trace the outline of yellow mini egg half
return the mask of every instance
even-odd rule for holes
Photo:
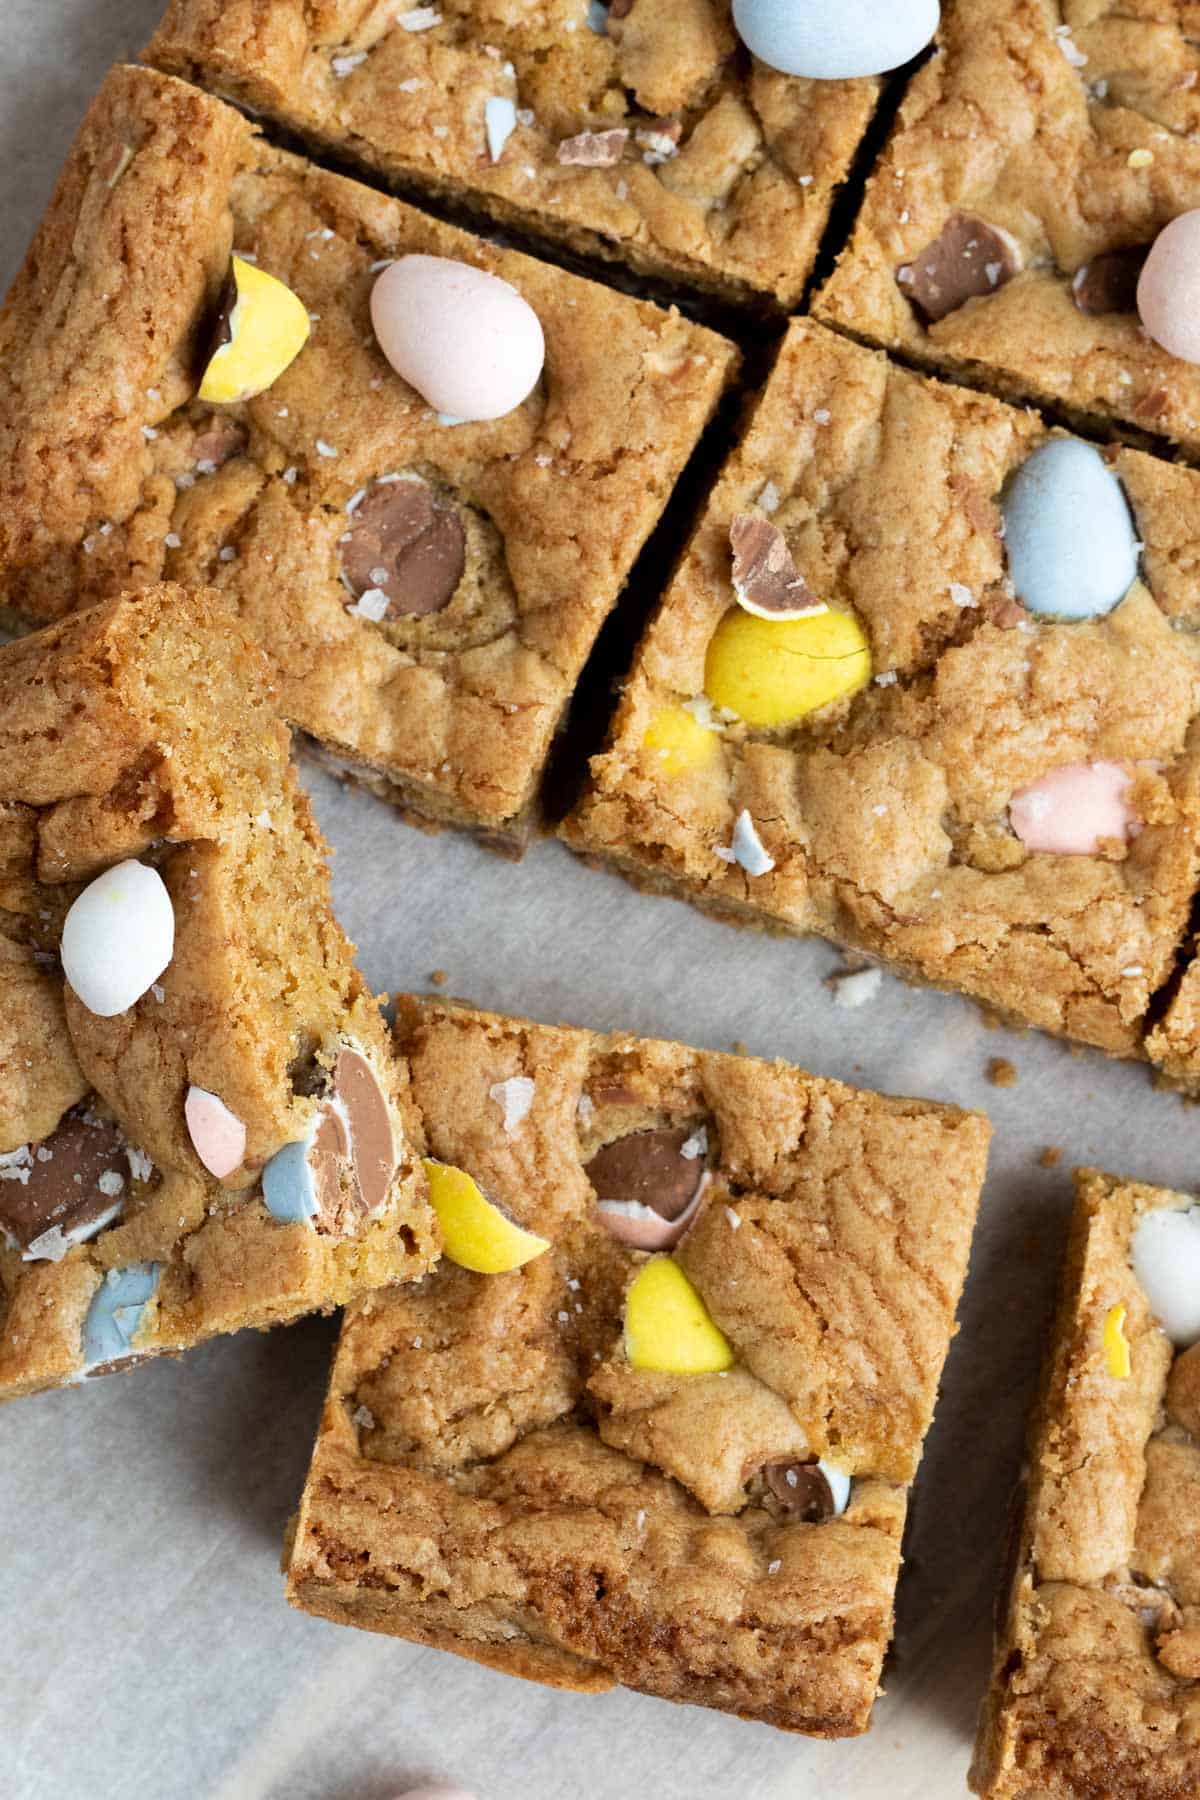
[[[725,614],[712,637],[706,656],[705,690],[713,706],[730,711],[752,728],[768,728],[791,724],[864,686],[871,676],[871,655],[863,630],[852,616],[831,610],[793,620],[770,621],[735,607]]]
[[[639,1369],[678,1374],[700,1374],[730,1369],[735,1360],[733,1349],[710,1316],[701,1297],[683,1270],[668,1256],[657,1256],[645,1265],[635,1278],[626,1295],[624,1345],[630,1365]]]
[[[199,390],[199,399],[216,404],[228,404],[249,399],[270,387],[294,360],[310,336],[311,324],[303,303],[284,283],[236,255],[232,259],[231,278],[234,293],[227,299],[221,315],[229,338],[218,345],[210,357]]]
[[[476,1273],[495,1274],[517,1269],[550,1249],[549,1241],[516,1225],[488,1200],[472,1177],[457,1167],[429,1159],[423,1159],[431,1203],[441,1225],[447,1258],[460,1266]]]
[[[683,705],[669,703],[655,712],[643,737],[643,748],[656,768],[667,777],[674,778],[714,765],[720,759],[720,743],[718,734],[699,723]]]

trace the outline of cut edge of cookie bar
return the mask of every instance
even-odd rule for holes
[[[802,82],[755,62],[709,0],[676,0],[662,44],[628,6],[614,14],[615,33],[596,27],[583,0],[559,44],[539,40],[523,54],[522,27],[491,19],[485,44],[470,19],[431,17],[419,31],[370,11],[358,19],[336,14],[315,24],[300,0],[279,0],[266,20],[248,0],[173,0],[142,59],[277,122],[313,148],[418,201],[429,198],[520,234],[526,241],[612,265],[728,303],[787,310],[800,304],[832,211],[872,121],[880,93],[879,81]],[[547,92],[556,56],[590,62],[582,114]],[[535,107],[545,96],[553,123],[542,124]],[[605,37],[615,39],[616,67],[608,68]],[[607,101],[623,91],[625,104],[618,116]],[[457,141],[465,130],[477,149]],[[537,94],[520,90],[527,75]]]
[[[452,1651],[506,1672],[589,1693],[621,1683],[674,1701],[702,1703],[823,1737],[865,1730],[889,1639],[906,1501],[951,1338],[987,1152],[988,1121],[951,1107],[860,1092],[785,1065],[496,1016],[452,1003],[397,997],[397,1032],[434,1165],[467,1172],[488,1205],[543,1245],[518,1271],[475,1275],[450,1260],[420,1284],[367,1298],[347,1313],[305,1493],[285,1551],[288,1600],[310,1613]],[[683,1275],[737,1361],[685,1375],[630,1364],[619,1337],[631,1281],[664,1262]],[[613,1148],[656,1156],[655,1184],[689,1167],[685,1233],[665,1254],[632,1249],[602,1221],[600,1162]],[[764,1486],[763,1466],[820,1452],[847,1472],[846,1511],[810,1524]],[[444,1217],[449,1258],[464,1251]]]
[[[436,1229],[411,1147],[407,1075],[330,909],[326,849],[287,759],[288,737],[271,704],[266,663],[219,595],[163,585],[73,616],[0,651],[0,1064],[6,1076],[0,1110],[0,1398],[71,1382],[93,1369],[183,1350],[214,1334],[283,1322],[426,1268],[436,1253]],[[140,998],[110,1018],[94,1014],[65,980],[57,952],[70,905],[102,873],[133,862],[155,873],[174,924],[170,960]],[[302,1144],[332,1103],[344,1128],[317,1211],[286,1218],[262,1199],[262,1174],[282,1147]],[[196,1102],[241,1128],[240,1161],[202,1162],[189,1108]],[[97,1352],[120,1327],[129,1355]],[[64,1186],[79,1166],[89,1204]]]
[[[1158,231],[1200,202],[1195,89],[1200,55],[1173,23],[1103,16],[1107,8],[1062,7],[1043,0],[951,0],[943,8],[937,51],[912,79],[881,157],[867,180],[858,218],[831,274],[812,299],[813,316],[858,338],[1016,401],[1033,401],[1096,436],[1129,435],[1178,443],[1194,461],[1200,451],[1200,373],[1155,343],[1142,329],[1132,296],[1141,264]],[[931,280],[933,316],[912,295]],[[950,291],[970,293],[958,306],[939,296]],[[964,260],[975,277],[960,286]]]
[[[0,564],[8,606],[36,617],[59,609],[74,588],[84,601],[167,576],[231,593],[277,667],[282,709],[340,769],[431,824],[466,827],[514,852],[530,832],[547,757],[593,643],[738,364],[734,345],[673,313],[495,246],[266,144],[231,106],[148,69],[114,69],[81,128],[54,200],[0,317]],[[548,348],[546,377],[527,401],[497,422],[445,426],[384,361],[369,322],[369,294],[379,266],[410,250],[458,258],[514,280],[540,312]],[[364,615],[341,561],[355,506],[405,471],[426,483],[464,539],[457,582],[430,614]],[[285,278],[315,321],[307,344],[264,393],[224,407],[198,403],[195,386],[235,237],[237,252]],[[126,243],[146,246],[130,264]]]
[[[1126,448],[1107,453],[1147,545],[1125,600],[1108,615],[1075,623],[1040,619],[1014,604],[1001,539],[1000,490],[1031,450],[1062,435],[1031,411],[905,368],[812,320],[795,320],[742,436],[714,480],[694,531],[637,650],[603,752],[592,760],[588,786],[558,831],[572,849],[651,892],[673,895],[741,925],[825,939],[880,960],[907,980],[972,996],[997,1014],[1129,1057],[1146,1057],[1145,1036],[1175,985],[1197,883],[1200,780],[1189,633],[1172,629],[1191,603],[1185,571],[1189,512],[1200,518],[1197,474]],[[747,514],[765,530],[778,513],[801,575],[865,634],[871,680],[796,724],[750,731],[710,703],[706,657],[719,626],[740,617],[731,572],[730,522]],[[1142,772],[1147,754],[1163,763],[1165,787],[1116,861],[1025,852],[1005,824],[1010,796],[1061,763],[1112,756]],[[1137,687],[1117,671],[1144,672],[1155,659],[1175,694],[1162,753],[1148,750]],[[1073,718],[1067,676],[1078,663],[1111,701],[1095,729]],[[928,432],[938,476],[900,508],[914,467],[912,433]],[[1038,709],[1029,721],[1008,701],[1037,660]],[[974,682],[988,679],[1004,712],[986,737]],[[747,815],[759,838],[738,854],[736,823]],[[903,784],[910,764],[922,778],[909,809]],[[977,759],[962,749],[975,733]]]
[[[1200,1468],[1197,1350],[1173,1346],[1132,1266],[1134,1235],[1148,1216],[1195,1215],[1195,1197],[1083,1169],[1075,1173],[1075,1203],[1056,1312],[1029,1431],[1026,1475],[1014,1496],[1007,1559],[997,1603],[994,1667],[981,1713],[970,1778],[972,1791],[991,1800],[1069,1800],[1101,1792],[1115,1800],[1159,1800],[1200,1787],[1200,1688],[1200,1613],[1195,1569],[1196,1501]]]

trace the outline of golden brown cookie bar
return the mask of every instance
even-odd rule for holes
[[[1165,225],[1200,204],[1200,59],[1192,4],[1132,5],[1106,0],[944,0],[938,51],[911,83],[889,144],[873,173],[851,242],[815,303],[816,315],[880,344],[1020,396],[1042,399],[1085,419],[1122,422],[1200,448],[1200,370],[1170,355],[1142,332],[1133,298],[1144,253]]]
[[[1019,1496],[1010,1587],[1002,1597],[993,1680],[983,1711],[971,1780],[974,1792],[999,1800],[1170,1800],[1200,1792],[1200,1565],[1200,1352],[1189,1346],[1200,1330],[1195,1308],[1200,1227],[1193,1197],[1081,1170],[1057,1320],[1030,1437],[1027,1492]],[[1192,1284],[1183,1313],[1171,1265]]]
[[[874,111],[878,82],[792,79],[756,61],[737,41],[727,0],[546,0],[450,0],[407,10],[343,0],[317,6],[282,0],[265,9],[251,0],[175,0],[145,55],[159,67],[235,98],[321,147],[403,187],[459,201],[504,222],[670,280],[790,308],[799,303],[836,195]]]
[[[809,322],[795,322],[742,445],[731,458],[636,659],[606,752],[593,761],[591,786],[563,830],[569,842],[650,888],[679,894],[739,922],[818,934],[886,959],[908,976],[971,993],[1012,1018],[1128,1056],[1143,1055],[1151,1004],[1173,979],[1197,882],[1200,685],[1192,569],[1200,552],[1200,476],[1124,448],[1102,458],[1047,428],[1036,414],[910,372]],[[739,626],[760,627],[738,604],[730,526],[741,517],[775,529],[808,590],[834,610],[811,621],[814,630],[839,630],[856,686],[794,723],[755,727],[711,703],[714,652]],[[1107,615],[1072,619],[1034,614],[1014,600],[1000,503],[1033,455],[1058,443],[1080,452],[1126,524],[1132,583]],[[1037,810],[1065,770],[1123,786],[1121,838],[1102,833],[1087,855],[1038,849]],[[790,659],[773,641],[761,658],[774,671]],[[762,620],[763,633],[808,630]]]
[[[0,649],[0,1398],[9,1398],[247,1326],[264,1326],[343,1303],[361,1291],[423,1272],[436,1253],[436,1230],[409,1138],[407,1076],[331,911],[324,847],[288,763],[288,734],[274,713],[265,662],[219,595],[161,584],[133,599],[104,604]]]
[[[890,1634],[905,1509],[953,1326],[987,1153],[988,1121],[955,1108],[856,1091],[785,1065],[400,999],[396,1038],[410,1071],[448,1257],[430,1278],[364,1301],[348,1314],[290,1556],[288,1595],[294,1604],[332,1619],[430,1644],[550,1685],[596,1692],[617,1683],[827,1737],[866,1728]],[[536,1234],[507,1272],[475,1273],[521,1233]],[[438,1182],[475,1191],[477,1208],[456,1217]]]
[[[165,576],[226,591],[273,659],[283,713],[372,786],[426,821],[467,825],[518,849],[528,829],[546,752],[594,639],[732,371],[732,346],[680,317],[499,249],[263,144],[234,109],[149,70],[116,69],[82,127],[57,194],[0,319],[0,602],[33,619]],[[525,403],[492,423],[445,424],[388,365],[374,340],[368,302],[380,266],[409,252],[467,261],[510,280],[536,311],[546,338],[545,376]],[[312,319],[311,337],[287,370],[256,398],[217,407],[196,398],[230,262],[230,245],[299,294]],[[433,550],[434,569],[375,617],[364,533],[392,567],[410,546]],[[419,494],[428,517],[388,521],[378,509]]]

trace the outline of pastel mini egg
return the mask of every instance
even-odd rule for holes
[[[464,1170],[427,1158],[424,1167],[429,1186],[429,1198],[442,1229],[446,1257],[460,1266],[477,1273],[492,1274],[513,1271],[550,1249],[549,1241],[520,1227],[486,1197],[478,1185]]]
[[[725,613],[710,642],[706,657],[705,690],[713,706],[730,711],[751,727],[762,728],[791,724],[864,686],[871,676],[871,659],[866,637],[853,616],[832,610],[789,621],[769,621],[737,607]]]
[[[170,897],[158,870],[134,860],[126,860],[98,876],[78,896],[67,913],[61,938],[61,957],[66,980],[84,1007],[99,1017],[112,1017],[126,1010],[145,994],[170,963],[174,950],[175,919]]]
[[[624,1347],[630,1364],[635,1368],[675,1374],[716,1373],[734,1366],[734,1350],[710,1316],[704,1302],[683,1269],[668,1256],[656,1256],[642,1268],[631,1284],[625,1300]]]
[[[1009,816],[1014,833],[1030,850],[1061,854],[1095,855],[1105,841],[1125,842],[1137,831],[1139,820],[1125,797],[1133,779],[1127,769],[1107,760],[1090,763],[1062,765],[1013,794]]]
[[[389,364],[439,413],[461,422],[497,420],[525,401],[541,375],[545,357],[544,335],[537,315],[515,288],[493,274],[454,259],[408,254],[380,273],[371,294],[371,318],[376,337]]]
[[[643,748],[658,771],[670,778],[677,778],[696,771],[717,766],[721,759],[720,734],[702,724],[682,706],[670,702],[654,713],[643,737]]]
[[[1032,613],[1074,622],[1108,613],[1122,601],[1138,574],[1138,545],[1135,524],[1122,486],[1097,449],[1074,438],[1057,438],[1038,447],[1012,477],[1002,500],[1008,570],[1017,597]]]
[[[845,79],[882,74],[907,62],[933,40],[940,20],[939,0],[842,0],[834,7],[815,0],[734,0],[733,13],[735,26],[744,43],[761,62],[786,74],[817,79]]]
[[[1200,363],[1200,209],[1181,214],[1164,228],[1151,247],[1137,284],[1137,309],[1146,334],[1172,355],[1191,364]]]
[[[119,1269],[109,1270],[92,1297],[82,1329],[82,1352],[86,1371],[129,1356],[145,1315],[145,1310],[156,1294],[161,1270],[157,1262],[136,1262]]]
[[[1200,1206],[1181,1210],[1161,1207],[1144,1212],[1136,1225],[1131,1246],[1131,1263],[1135,1274],[1159,1323],[1177,1348],[1188,1346],[1200,1340]]]
[[[223,1179],[239,1167],[245,1155],[247,1134],[245,1124],[214,1094],[193,1084],[189,1087],[185,1100],[185,1119],[192,1144],[201,1163],[216,1179]]]
[[[234,254],[215,334],[215,343],[199,389],[199,399],[213,404],[229,404],[249,399],[269,388],[296,358],[311,333],[311,322],[303,302],[280,280]]]

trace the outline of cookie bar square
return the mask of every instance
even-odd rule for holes
[[[891,139],[870,180],[852,239],[813,307],[819,317],[887,347],[1011,393],[1049,403],[1084,421],[1116,421],[1200,449],[1200,369],[1170,354],[1142,331],[1136,307],[1137,280],[1148,249],[1164,226],[1200,205],[1200,57],[1191,5],[1132,5],[1112,0],[944,0],[938,50],[910,85]]]
[[[730,459],[636,658],[606,751],[593,761],[590,787],[562,830],[569,843],[653,889],[676,893],[743,923],[818,934],[889,961],[909,977],[965,991],[1009,1017],[1128,1056],[1143,1055],[1152,1003],[1172,982],[1197,882],[1200,684],[1193,571],[1200,556],[1200,476],[1126,448],[1101,453],[1048,428],[1035,413],[913,373],[808,321],[794,323],[743,442]],[[1019,574],[1041,613],[1014,597]]]
[[[266,1326],[343,1303],[361,1291],[424,1272],[436,1254],[436,1229],[409,1136],[407,1075],[331,911],[324,847],[288,764],[288,737],[273,708],[264,660],[219,595],[163,585],[73,616],[0,651],[0,1399],[64,1383],[246,1326]]]
[[[424,1130],[423,1150],[448,1256],[428,1279],[365,1300],[348,1313],[288,1563],[291,1602],[336,1621],[411,1638],[553,1686],[596,1692],[619,1684],[830,1738],[866,1729],[888,1643],[906,1503],[949,1346],[987,1154],[988,1121],[955,1108],[855,1091],[782,1064],[487,1015],[449,1004],[401,998],[396,1033]]]
[[[235,109],[147,69],[113,72],[83,125],[56,196],[0,319],[0,604],[33,619],[166,577],[227,592],[272,659],[283,713],[344,766],[423,821],[464,825],[518,850],[531,824],[541,768],[584,661],[733,368],[733,347],[680,317],[483,242],[264,144]],[[410,253],[464,262],[508,280],[536,312],[546,339],[545,374],[523,405],[488,423],[454,423],[438,416],[385,360],[373,333],[369,298],[381,267]],[[226,405],[199,399],[200,380],[219,329],[232,245],[246,268],[279,278],[308,310],[311,334],[286,371],[256,397]]]
[[[300,0],[278,0],[266,11],[249,0],[175,0],[145,56],[157,66],[240,101],[319,147],[408,190],[454,200],[511,226],[557,240],[580,253],[610,257],[638,271],[745,300],[792,308],[800,302],[834,200],[874,112],[879,84],[873,80],[813,81],[788,77],[758,62],[737,41],[727,0],[552,0],[536,7],[507,0],[460,0],[408,10],[341,3],[313,7]]]
[[[993,1680],[983,1710],[971,1780],[974,1792],[997,1800],[1074,1800],[1102,1794],[1116,1800],[1160,1800],[1200,1791],[1200,1349],[1200,1311],[1200,1214],[1194,1197],[1080,1170],[1060,1304],[1029,1442],[1027,1490],[1019,1495],[1007,1589],[1002,1596]]]

